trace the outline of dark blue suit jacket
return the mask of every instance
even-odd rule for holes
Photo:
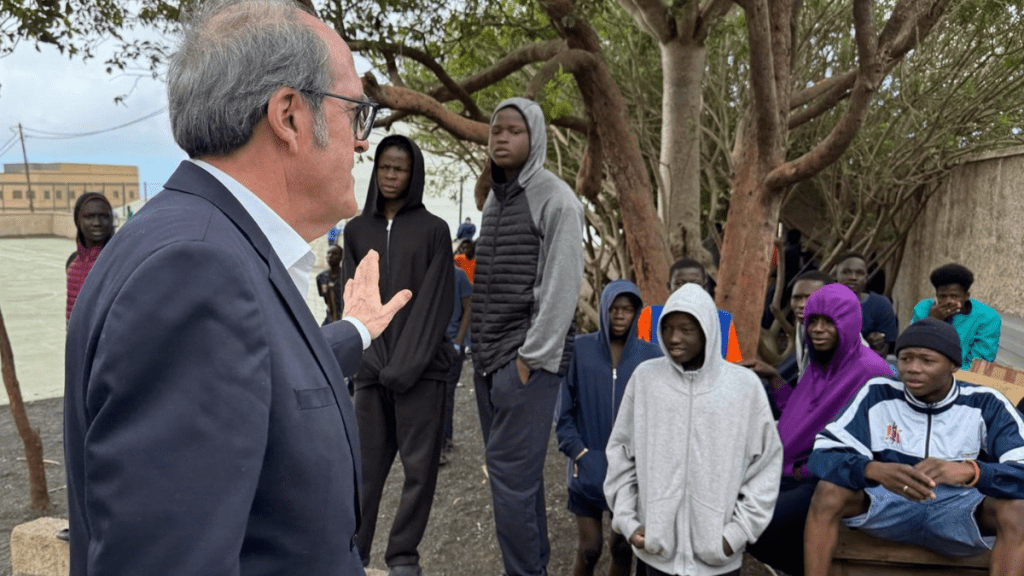
[[[343,374],[355,374],[363,347],[357,331],[346,321],[320,328],[263,233],[231,193],[202,168],[184,161],[157,195],[107,245],[84,285],[69,323],[66,353],[65,440],[71,539],[71,574],[141,576],[364,575],[352,538],[358,525],[359,440]]]

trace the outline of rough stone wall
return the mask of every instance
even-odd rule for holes
[[[1024,147],[980,156],[955,168],[944,186],[932,199],[910,234],[900,272],[892,292],[900,325],[904,328],[911,317],[913,305],[921,299],[935,295],[927,276],[934,268],[950,262],[960,263],[972,270],[976,279],[970,295],[1005,313],[1024,317]]]

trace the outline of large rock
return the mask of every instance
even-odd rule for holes
[[[10,543],[12,570],[14,576],[67,576],[69,572],[69,544],[55,536],[59,531],[68,527],[68,520],[44,517],[17,526],[12,530]]]

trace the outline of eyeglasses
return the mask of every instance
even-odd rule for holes
[[[307,90],[303,90],[304,93],[330,97],[354,104],[354,117],[352,125],[354,135],[357,140],[367,140],[373,128],[375,117],[379,108],[379,104],[366,100],[359,100],[328,92]]]

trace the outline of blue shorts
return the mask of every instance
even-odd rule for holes
[[[879,485],[864,490],[870,499],[869,510],[863,514],[842,520],[845,526],[858,529],[874,537],[889,541],[919,546],[945,556],[972,556],[990,550],[995,540],[995,536],[982,536],[974,513],[985,497],[977,489],[943,485],[935,486],[936,500],[913,502]]]
[[[604,513],[609,511],[606,501],[603,498],[599,501],[577,492],[573,490],[568,490],[568,510],[576,516],[598,519],[602,519]]]

